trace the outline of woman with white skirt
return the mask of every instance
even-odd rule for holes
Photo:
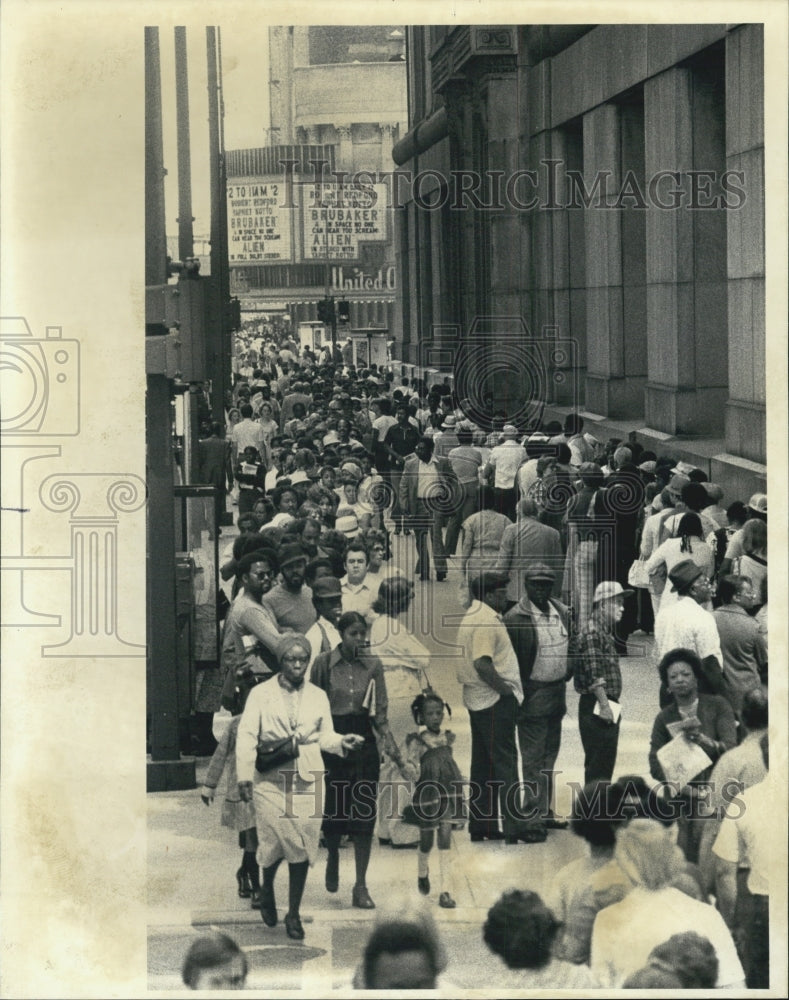
[[[362,745],[365,740],[353,734],[341,736],[334,731],[328,699],[325,692],[303,680],[312,654],[310,644],[302,634],[285,635],[277,651],[281,672],[252,690],[248,698],[239,725],[236,748],[236,756],[240,798],[254,803],[258,840],[258,862],[262,870],[261,915],[266,926],[273,927],[278,922],[273,882],[280,863],[285,858],[289,867],[289,906],[284,921],[288,937],[301,941],[305,936],[299,912],[309,866],[317,860],[321,823],[324,766],[320,751],[344,755]],[[289,737],[293,740],[298,756],[259,772],[256,765],[258,745],[270,746]]]

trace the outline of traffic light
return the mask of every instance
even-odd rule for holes
[[[335,317],[334,310],[334,300],[331,298],[325,298],[317,302],[317,311],[318,319],[322,322],[329,324],[333,322]]]
[[[350,319],[350,303],[346,300],[339,300],[337,307],[337,318],[339,323],[348,323]]]

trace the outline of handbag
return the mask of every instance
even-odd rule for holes
[[[299,755],[299,749],[294,734],[277,740],[258,742],[255,766],[258,773],[264,773],[296,759]]]
[[[636,588],[645,589],[649,588],[649,575],[645,572],[646,561],[638,558],[633,561],[628,573],[628,581],[629,585]]]

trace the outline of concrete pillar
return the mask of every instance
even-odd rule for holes
[[[763,115],[763,27],[758,24],[744,24],[728,34],[726,44],[726,169],[743,173],[744,202],[727,212],[729,372],[729,398],[726,404],[726,451],[758,463],[766,463],[765,354],[764,148]]]
[[[344,170],[353,171],[353,165],[352,138],[351,125],[338,125],[336,129],[339,142],[339,152],[337,160],[340,169]]]
[[[586,409],[605,416],[624,418],[640,416],[643,412],[643,391],[646,380],[646,305],[643,208],[636,207],[635,198],[621,199],[622,207],[601,207],[616,205],[619,193],[632,178],[643,188],[643,119],[638,108],[604,104],[585,114],[583,129],[583,197],[592,199],[584,214],[584,235],[586,263],[586,344],[587,350]]]
[[[533,336],[561,342],[561,349],[552,359],[551,368],[561,373],[561,377],[549,380],[550,393],[546,401],[578,410],[584,408],[586,356],[586,289],[583,211],[568,206],[561,181],[567,170],[580,170],[582,163],[582,136],[578,129],[560,128],[538,134],[531,141],[529,167],[535,171],[542,186],[540,190],[541,202],[549,200],[545,180],[547,170],[555,171],[560,179],[555,208],[536,210],[533,214],[533,249],[535,300]],[[534,193],[530,187],[524,186],[521,195],[525,200]],[[553,161],[558,167],[543,167],[543,161]]]
[[[647,236],[647,325],[648,379],[645,397],[646,425],[667,434],[722,435],[728,377],[726,259],[726,212],[722,209],[691,210],[688,206],[715,198],[717,180],[713,179],[710,193],[694,194],[689,170],[705,170],[720,178],[724,167],[722,108],[717,94],[715,75],[688,67],[675,67],[647,81],[644,90],[646,151],[645,164],[648,183]]]

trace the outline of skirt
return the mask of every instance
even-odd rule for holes
[[[366,833],[372,835],[376,817],[376,805],[380,772],[379,752],[369,716],[365,714],[333,716],[334,731],[343,735],[350,733],[365,736],[365,744],[360,748],[351,752],[344,758],[334,754],[324,754],[323,759],[326,767],[324,811],[322,829],[327,834]]]
[[[403,821],[424,829],[435,829],[442,823],[450,822],[455,829],[462,828],[467,818],[467,810],[463,795],[463,779],[449,747],[445,746],[428,750],[421,758],[420,777],[415,787],[412,803],[403,810]]]
[[[299,863],[307,860],[311,866],[317,861],[322,817],[320,807],[320,784],[316,781],[314,790],[305,792],[297,791],[286,777],[280,779],[277,773],[278,783],[273,780],[261,780],[255,784],[253,795],[258,841],[257,860],[260,867],[266,868],[283,859],[289,863]]]

